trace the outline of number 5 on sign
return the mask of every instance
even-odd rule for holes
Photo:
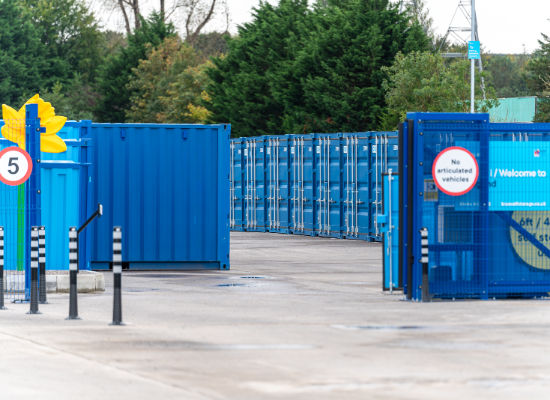
[[[16,186],[21,184],[28,180],[32,172],[32,161],[28,153],[18,147],[8,147],[0,152],[0,181],[11,186]]]

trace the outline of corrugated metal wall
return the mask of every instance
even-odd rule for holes
[[[533,122],[536,110],[537,97],[523,97],[519,98],[509,98],[499,99],[500,106],[490,110],[490,118],[491,122]]]
[[[87,183],[91,178],[89,169],[85,159],[91,148],[91,141],[80,137],[86,133],[85,124],[69,120],[57,135],[63,139],[67,145],[67,151],[59,154],[41,153],[41,163],[33,167],[41,167],[41,224],[46,227],[47,238],[46,242],[47,270],[68,270],[68,231],[70,226],[79,226],[86,220],[86,210],[90,207],[88,200],[90,187]],[[80,239],[80,268],[89,267],[89,240],[84,232]],[[17,218],[8,218],[0,222],[5,227],[7,239],[16,241]],[[16,196],[17,188],[0,184],[0,197],[5,199],[9,196]],[[0,137],[0,150],[17,144]],[[3,206],[4,210],[2,214],[9,215],[10,210]],[[0,120],[0,127],[4,125],[4,121]]]
[[[231,230],[271,232],[367,240],[381,240],[381,232],[374,216],[381,211],[381,174],[391,168],[397,173],[398,152],[396,132],[366,132],[352,133],[271,136],[233,139],[231,143]]]
[[[93,161],[94,203],[101,203],[105,206],[104,215],[92,228],[92,268],[103,269],[108,268],[112,257],[112,226],[121,226],[123,235],[122,260],[132,269],[143,269],[229,269],[229,147],[230,125],[165,125],[143,124],[93,124],[91,126],[94,144]]]

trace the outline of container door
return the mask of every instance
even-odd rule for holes
[[[303,229],[305,234],[314,236],[316,227],[316,207],[314,204],[316,196],[316,173],[314,172],[315,166],[315,157],[313,140],[309,138],[302,138],[304,172],[302,184],[303,186],[303,219],[304,223]]]
[[[264,231],[266,227],[265,203],[264,202],[266,187],[265,189],[264,163],[265,161],[264,156],[265,154],[264,149],[263,140],[252,139],[251,146],[252,155],[251,159],[253,163],[252,168],[251,194],[252,198],[252,215],[251,215],[253,222],[252,230],[257,231]]]
[[[365,135],[367,137],[355,137],[354,162],[356,181],[356,197],[355,201],[356,229],[356,237],[363,240],[369,240],[372,236],[372,205],[370,204],[371,194],[371,181],[372,177],[371,170],[371,161],[370,140],[367,134],[361,134],[361,136]]]
[[[290,226],[289,225],[289,201],[290,197],[289,176],[289,148],[287,139],[283,137],[277,139],[279,154],[277,158],[278,160],[277,201],[277,211],[278,231],[281,233],[289,233]]]
[[[242,148],[243,148],[242,143],[236,140],[231,142],[231,211],[232,213],[230,217],[232,230],[242,230],[245,221],[243,221],[244,197],[244,184],[243,179],[244,173],[243,162],[244,156]]]
[[[328,180],[328,189],[327,193],[328,203],[329,223],[327,229],[330,237],[340,238],[341,233],[341,228],[342,224],[341,215],[341,169],[342,169],[341,164],[342,159],[341,155],[342,151],[339,137],[331,137],[329,141],[328,158],[329,164],[327,180]]]

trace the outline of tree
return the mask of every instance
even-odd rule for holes
[[[490,77],[487,81],[486,84],[495,88],[497,97],[501,98],[512,97],[517,97],[528,96],[530,92],[526,82],[524,78],[525,70],[530,57],[526,54],[518,55],[494,55],[490,56],[485,64],[485,69],[490,73]]]
[[[102,60],[101,47],[104,39],[94,15],[82,0],[21,0],[21,2],[28,11],[32,21],[40,33],[40,39],[46,48],[48,58],[52,72],[50,76],[50,82],[60,79],[65,80],[75,72],[81,75],[82,79],[95,79],[97,69]]]
[[[429,50],[430,44],[421,26],[414,21],[411,25],[409,17],[385,0],[331,0],[333,6],[314,14],[311,24],[312,29],[303,50],[299,52],[293,71],[302,84],[303,96],[300,104],[294,102],[295,96],[288,96],[285,101],[287,110],[292,110],[297,117],[294,121],[294,130],[299,129],[303,132],[359,132],[375,129],[385,106],[384,93],[382,86],[385,77],[381,68],[391,66],[396,54],[401,51],[405,53],[418,50]]]
[[[49,67],[45,57],[45,49],[40,41],[39,32],[31,22],[24,9],[19,6],[16,0],[0,0],[0,103],[13,104],[22,96],[36,92],[44,83],[45,72]]]
[[[386,100],[388,108],[381,122],[380,129],[385,130],[395,130],[398,122],[405,120],[407,112],[470,112],[470,65],[469,60],[459,59],[447,66],[444,59],[437,53],[425,52],[412,52],[407,55],[399,53],[391,67],[385,67],[381,69],[389,77],[383,82],[383,87],[386,91]],[[476,98],[475,109],[479,112],[488,112],[489,109],[498,105],[494,89],[490,87],[486,88],[486,96],[488,100],[484,101],[481,86],[481,76],[486,78],[490,75],[485,71],[481,73],[476,73]]]
[[[51,103],[55,108],[57,114],[64,116],[71,120],[93,119],[93,110],[97,103],[99,96],[83,78],[78,73],[74,73],[73,78],[68,83],[64,85],[58,82],[53,86],[51,90],[43,89],[40,92],[42,98],[47,102]]]
[[[197,107],[206,82],[206,77],[205,73],[200,74],[202,59],[191,46],[181,42],[177,37],[169,37],[156,49],[149,45],[146,59],[141,61],[138,67],[134,69],[127,87],[132,92],[130,109],[126,110],[126,117],[129,122],[173,122],[195,122],[196,117],[191,117],[190,103]]]
[[[94,113],[101,122],[125,122],[125,110],[130,109],[130,98],[133,91],[127,87],[132,69],[138,67],[140,60],[146,59],[147,49],[147,44],[151,44],[154,49],[160,45],[165,38],[175,36],[175,27],[170,23],[166,23],[158,13],[153,13],[150,18],[146,20],[142,19],[141,27],[127,37],[128,47],[120,49],[118,53],[108,57],[100,69],[95,87],[102,97]]]
[[[212,101],[206,106],[212,113],[210,122],[231,122],[233,126],[232,130],[240,136],[252,136],[264,134],[280,134],[285,132],[282,126],[285,115],[285,105],[281,94],[274,93],[273,82],[277,79],[286,80],[287,89],[283,92],[289,97],[293,89],[301,97],[300,82],[293,78],[291,70],[297,52],[303,45],[302,41],[307,19],[311,13],[306,0],[281,0],[277,7],[261,1],[258,8],[254,9],[252,22],[239,26],[237,37],[227,39],[229,50],[228,56],[213,59],[216,68],[210,68],[207,72],[212,81],[206,89]]]
[[[540,47],[535,51],[527,67],[526,80],[529,88],[532,94],[536,95],[542,92],[546,89],[545,81],[547,76],[550,75],[550,36],[542,34],[544,40],[539,40]]]
[[[230,36],[228,32],[208,32],[210,33],[199,34],[193,45],[194,49],[201,54],[204,59],[208,59],[211,57],[217,57],[223,54],[227,54],[229,50],[227,43],[226,38]]]

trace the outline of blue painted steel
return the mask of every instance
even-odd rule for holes
[[[93,204],[102,203],[104,207],[104,216],[90,224],[92,239],[92,268],[107,268],[112,256],[112,226],[121,226],[123,231],[123,261],[133,268],[144,262],[150,268],[165,268],[167,263],[174,268],[208,268],[229,269],[229,232],[230,210],[228,198],[230,193],[229,180],[231,176],[229,138],[231,125],[164,125],[142,124],[101,124],[91,123],[93,145]]]
[[[508,124],[490,123],[488,114],[411,113],[407,116],[414,120],[414,130],[403,135],[413,134],[414,161],[410,163],[414,168],[412,187],[406,184],[402,196],[406,199],[411,189],[413,197],[413,227],[407,226],[406,221],[401,221],[401,228],[413,233],[413,299],[420,300],[421,292],[419,286],[421,274],[419,229],[426,226],[429,230],[430,290],[431,296],[445,298],[474,298],[547,296],[550,289],[550,259],[549,254],[550,212],[537,206],[527,210],[522,202],[535,198],[539,190],[548,186],[543,178],[546,163],[538,158],[544,157],[550,131],[550,124]],[[450,196],[443,193],[433,184],[432,167],[435,158],[443,149],[458,146],[473,149],[479,166],[479,177],[475,188],[463,196]],[[538,169],[536,178],[541,181],[537,184],[502,182],[503,176],[496,176],[492,170],[495,165],[523,166],[524,170],[531,170],[534,164]],[[500,205],[491,205],[490,201],[500,189],[507,198],[521,200],[516,208],[503,211]],[[402,269],[406,271],[408,259],[402,259]],[[530,179],[519,175],[516,179]],[[518,151],[509,151],[514,145]]]
[[[397,137],[395,132],[367,132],[363,133],[308,134],[232,139],[231,178],[231,230],[241,230],[299,234],[328,237],[381,241],[375,216],[381,209],[381,175],[393,167],[396,172],[398,159]]]
[[[382,189],[382,212],[377,215],[377,219],[383,239],[383,289],[388,290],[402,287],[400,280],[398,228],[399,228],[399,176],[395,174],[391,173],[383,174]]]
[[[91,139],[81,139],[81,135],[85,135],[85,123],[68,121],[65,125],[57,134],[67,144],[67,152],[55,154],[40,152],[40,162],[35,162],[33,168],[40,171],[40,190],[40,194],[41,222],[36,220],[32,223],[45,226],[47,237],[46,245],[47,261],[47,270],[68,270],[68,242],[67,231],[70,226],[79,226],[88,218],[89,210],[94,208],[89,204],[90,198],[88,191],[91,177],[88,165],[84,161],[82,153],[91,151]],[[81,237],[79,261],[82,269],[89,265],[90,241]],[[7,241],[16,240],[17,222],[16,218],[8,218],[0,224],[5,225]],[[5,185],[0,185],[0,192],[3,198],[9,194],[17,204],[16,191]],[[0,137],[0,150],[15,144]],[[4,125],[4,121],[0,120],[0,127]],[[6,269],[12,268],[6,265]]]

